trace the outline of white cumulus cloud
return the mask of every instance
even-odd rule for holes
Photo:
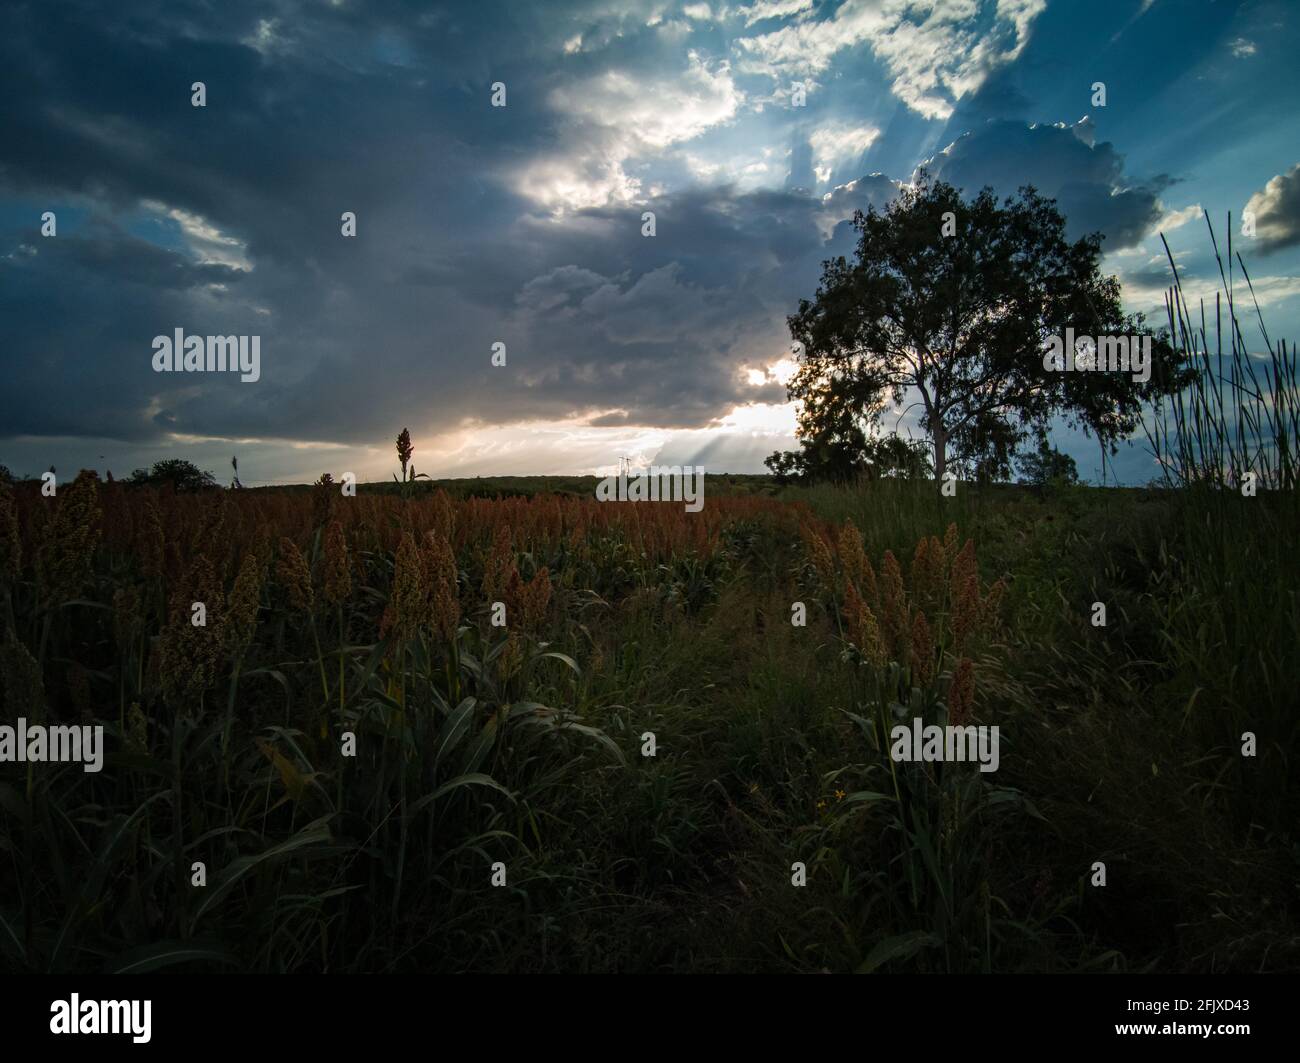
[[[911,108],[929,119],[946,119],[951,115],[955,101],[977,89],[993,70],[1017,58],[1026,45],[1033,20],[1046,8],[1045,0],[999,0],[994,7],[979,0],[847,0],[830,17],[819,20],[805,19],[737,43],[745,55],[744,70],[784,78],[823,73],[841,51],[866,44],[889,71],[894,94]]]

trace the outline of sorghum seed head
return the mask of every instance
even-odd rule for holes
[[[854,585],[849,583],[847,589],[843,613],[850,642],[876,667],[883,667],[887,657],[877,620],[869,605],[862,599]]]
[[[100,514],[97,498],[97,475],[84,471],[59,495],[58,508],[37,556],[38,583],[47,602],[57,604],[78,597],[90,581],[92,557],[100,535],[98,524]]]
[[[410,638],[425,619],[426,598],[427,590],[425,584],[424,565],[413,536],[404,531],[395,558],[393,582],[390,594],[390,606],[392,610],[392,623],[401,638]]]
[[[964,726],[970,718],[973,705],[975,687],[973,661],[967,657],[962,657],[957,664],[948,693],[948,714],[950,723],[957,726]]]
[[[928,688],[934,677],[934,643],[932,633],[923,611],[918,609],[913,625],[911,636],[911,653],[910,657],[912,672],[913,685],[923,688]]]
[[[837,544],[840,561],[846,576],[853,582],[861,586],[863,579],[863,568],[868,564],[861,534],[850,518],[839,530]]]
[[[889,652],[900,661],[908,648],[907,643],[910,632],[908,617],[909,609],[900,565],[891,551],[886,551],[882,561],[881,585],[880,589],[883,625]]]
[[[810,559],[823,582],[828,585],[832,584],[834,580],[834,569],[833,560],[828,545],[821,535],[809,525],[803,525],[801,529],[801,535]]]
[[[13,724],[21,716],[34,723],[43,723],[45,715],[45,692],[39,665],[26,646],[11,633],[0,644],[0,677],[3,681],[4,692],[5,718]]]
[[[258,555],[252,551],[246,551],[233,587],[226,617],[226,651],[229,657],[241,659],[254,637],[260,606],[261,593],[265,570]]]
[[[306,559],[297,545],[291,538],[283,537],[280,544],[280,555],[277,567],[277,579],[286,592],[293,607],[298,610],[310,612],[315,604],[311,580],[311,574]]]
[[[428,543],[426,573],[429,586],[429,602],[432,625],[444,642],[450,643],[455,640],[460,618],[458,576],[455,557],[447,538],[439,531],[430,531],[426,538]]]
[[[323,591],[325,599],[332,604],[340,604],[351,595],[351,579],[350,560],[345,533],[341,521],[335,520],[330,523],[325,535],[323,553],[323,564],[324,568]]]

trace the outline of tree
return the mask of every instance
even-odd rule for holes
[[[887,403],[899,409],[913,393],[932,446],[935,477],[943,478],[950,459],[986,475],[1007,470],[1017,444],[1057,413],[1114,450],[1118,440],[1135,431],[1143,402],[1184,385],[1188,378],[1164,336],[1150,334],[1141,315],[1122,315],[1118,280],[1099,275],[1100,233],[1067,243],[1063,219],[1054,203],[1027,187],[1001,205],[987,187],[968,203],[954,187],[922,175],[881,213],[873,207],[853,218],[859,241],[853,263],[843,257],[823,262],[823,275],[814,301],[803,300],[788,320],[791,334],[802,345],[799,368],[789,387],[791,398],[852,396],[866,420],[876,421]],[[1153,372],[1146,383],[1120,372],[1055,372],[1044,368],[1044,341],[1070,327],[1080,335],[1151,335]]]
[[[763,460],[765,464],[779,483],[789,483],[804,477],[805,472],[802,453],[793,451],[776,451]]]
[[[863,477],[875,479],[884,476],[916,477],[930,471],[925,444],[903,439],[896,434],[874,435],[876,417],[864,415],[863,398],[854,389],[854,381],[834,376],[820,381],[809,381],[809,386],[792,385],[791,394],[800,401],[796,431],[801,450],[792,452],[774,452],[764,462],[782,483],[794,480],[844,482]]]
[[[896,434],[883,437],[866,439],[861,452],[849,460],[848,452],[835,453],[834,458],[844,457],[846,462],[831,461],[823,463],[819,461],[824,452],[815,445],[806,445],[799,451],[776,451],[763,461],[779,482],[788,483],[800,480],[814,482],[826,480],[841,483],[859,478],[874,479],[889,477],[913,479],[932,475],[927,446],[923,441],[904,440]]]
[[[800,452],[774,453],[764,462],[781,479],[788,480],[792,478],[846,482],[865,472],[868,418],[863,417],[861,398],[852,381],[832,376],[798,393],[801,403],[798,411],[796,433],[801,445]],[[793,380],[789,388],[793,399],[797,390]]]
[[[1074,484],[1078,481],[1077,466],[1073,458],[1063,453],[1050,444],[1045,434],[1039,436],[1037,448],[1020,456],[1016,462],[1021,477],[1025,482],[1038,486],[1054,483]]]
[[[178,493],[199,491],[213,489],[218,486],[214,477],[210,472],[198,469],[192,462],[181,459],[168,459],[157,462],[148,470],[138,469],[134,471],[128,482],[133,484],[157,486],[170,485]]]
[[[905,439],[895,434],[868,439],[866,453],[872,477],[899,477],[909,479],[915,479],[933,474],[927,447],[924,441]]]

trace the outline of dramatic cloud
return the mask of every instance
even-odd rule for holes
[[[856,163],[879,135],[880,130],[869,126],[853,126],[846,123],[837,123],[816,129],[808,138],[811,149],[814,172],[820,181],[824,183],[830,180],[832,174],[846,165],[856,173]]]
[[[974,0],[845,0],[830,17],[818,20],[808,19],[738,42],[747,58],[742,67],[784,78],[823,74],[841,52],[866,44],[889,72],[893,92],[906,105],[927,118],[946,119],[952,112],[954,102],[978,87],[993,70],[1017,59],[1026,44],[1032,20],[1046,7],[1045,0],[1000,0],[996,4]]]
[[[1112,251],[1141,242],[1161,218],[1159,195],[1168,180],[1160,177],[1141,184],[1132,183],[1124,174],[1124,160],[1110,143],[1092,144],[1090,127],[1083,126],[1085,135],[1076,135],[1075,127],[1064,125],[1030,125],[1008,121],[990,123],[960,138],[923,165],[931,174],[964,189],[969,196],[987,184],[1005,195],[1027,184],[1057,201],[1073,237],[1100,230],[1106,238],[1105,250]]]
[[[1124,300],[1131,309],[1146,312],[1157,325],[1166,322],[1165,298],[1175,282],[1173,273],[1166,262],[1153,263],[1143,269],[1125,272],[1123,290]],[[1251,274],[1252,293],[1242,282],[1236,292],[1241,304],[1237,309],[1251,308],[1243,320],[1243,327],[1253,328],[1254,300],[1263,308],[1276,307],[1300,296],[1300,277]],[[1216,296],[1223,298],[1222,280],[1208,269],[1202,269],[1193,277],[1180,265],[1180,285],[1183,298],[1195,314],[1203,304],[1211,318],[1211,329]]]
[[[102,462],[120,473],[163,457],[186,456],[223,469],[237,450],[248,483],[311,478],[327,468],[383,476],[396,428],[410,425],[430,473],[581,471],[612,465],[617,454],[663,455],[757,471],[765,454],[790,443],[788,314],[815,292],[824,259],[853,253],[853,211],[887,204],[921,163],[971,193],[988,183],[1005,196],[1026,182],[1057,198],[1073,234],[1101,230],[1126,265],[1156,230],[1204,243],[1196,218],[1255,210],[1258,240],[1236,245],[1277,255],[1256,282],[1272,309],[1293,307],[1300,177],[1285,149],[1297,128],[1282,81],[1290,72],[1289,31],[1260,15],[1234,21],[1220,4],[1156,5],[1118,34],[1112,52],[1097,56],[1114,27],[1039,0],[751,0],[747,3],[600,0],[442,5],[271,0],[136,0],[127,15],[94,0],[0,7],[0,98],[22,103],[0,110],[0,372],[0,462],[24,470]],[[179,328],[192,335],[261,337],[261,378],[152,371],[152,338]],[[1249,113],[1224,109],[1227,77],[1252,86]],[[1164,285],[1155,273],[1133,275],[1133,298],[1149,303]],[[1110,78],[1112,106],[1089,109],[1087,86]],[[1267,162],[1243,174],[1238,145]],[[190,106],[193,82],[206,84],[207,107]],[[57,236],[40,235],[45,211],[57,214]],[[493,83],[507,86],[507,107],[491,106]],[[644,210],[656,213],[656,235],[642,236]],[[493,344],[506,344],[507,366],[492,366]],[[343,212],[356,214],[356,236],[342,235]],[[804,107],[791,97],[794,80],[806,82]]]
[[[625,172],[628,161],[689,141],[733,117],[743,101],[725,61],[710,65],[698,53],[690,52],[685,70],[660,73],[651,79],[613,68],[556,88],[548,95],[551,109],[568,119],[557,153],[529,164],[514,184],[519,192],[550,208],[584,209],[616,202],[632,202],[640,197],[643,182]]]
[[[1245,210],[1255,215],[1255,234],[1260,244],[1260,251],[1265,254],[1300,244],[1300,162],[1285,173],[1274,176],[1261,191],[1254,193],[1246,203]]]

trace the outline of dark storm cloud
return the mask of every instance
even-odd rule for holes
[[[995,121],[963,135],[925,165],[931,174],[973,194],[987,184],[1004,196],[1028,184],[1057,201],[1073,238],[1099,230],[1105,237],[1104,250],[1113,251],[1140,243],[1160,218],[1159,193],[1171,183],[1163,176],[1142,184],[1134,184],[1125,176],[1123,158],[1110,143],[1090,144],[1086,123],[1071,128],[1058,125],[1030,125],[1013,121]]]
[[[851,252],[853,210],[887,203],[920,155],[933,150],[936,127],[851,68],[835,85],[846,94],[796,117],[771,102],[755,130],[736,131],[725,96],[773,91],[720,65],[728,47],[709,23],[654,19],[659,5],[602,3],[230,2],[8,4],[0,14],[0,99],[19,102],[0,109],[0,306],[5,322],[0,423],[6,436],[79,436],[162,444],[168,434],[357,443],[391,438],[394,425],[587,417],[597,426],[704,427],[741,401],[780,401],[782,388],[748,386],[741,368],[766,366],[787,352],[786,316],[816,289],[822,259]],[[1002,71],[959,102],[947,126],[956,142],[931,168],[971,192],[988,182],[1006,194],[1028,181],[1059,200],[1074,232],[1106,231],[1108,251],[1133,243],[1154,224],[1161,181],[1135,182],[1113,147],[1047,124],[1029,129],[1019,82]],[[258,383],[151,371],[151,339],[181,326],[190,334],[261,335],[262,375]],[[761,188],[693,177],[695,135],[660,97],[687,83],[717,94],[701,123],[715,139],[705,161],[775,149]],[[812,195],[810,138],[824,122],[885,129],[858,160],[835,160],[834,190]],[[548,195],[568,178],[636,189],[555,213]],[[652,105],[620,113],[627,96],[599,94],[611,70]],[[59,212],[58,237],[39,236],[41,210]],[[490,84],[506,82],[509,106],[489,107]],[[341,212],[357,213],[358,236],[340,236]],[[207,108],[189,105],[193,81],[207,84]],[[495,341],[508,345],[508,369],[490,366]],[[641,237],[642,211],[656,213],[656,236]],[[710,57],[706,68],[690,56],[697,45]]]
[[[124,385],[149,370],[152,337],[173,326],[159,323],[192,320],[190,296],[215,284],[237,289],[242,275],[225,265],[194,263],[191,257],[161,248],[102,220],[87,224],[80,233],[46,239],[32,235],[0,262],[0,314],[6,322],[4,357],[7,385],[0,393],[0,421],[11,434],[82,434],[141,439],[157,432],[146,413],[147,401],[123,407]],[[214,307],[223,300],[214,294]]]
[[[764,192],[743,194],[727,187],[692,191],[649,203],[656,216],[657,236],[640,238],[640,215],[631,211],[589,211],[582,239],[560,237],[552,250],[561,263],[521,284],[507,329],[520,340],[525,357],[518,362],[527,376],[535,358],[546,366],[536,377],[566,412],[615,408],[626,412],[594,423],[648,423],[670,427],[697,427],[708,423],[735,402],[756,398],[753,388],[740,384],[736,371],[741,362],[769,363],[784,355],[784,316],[792,310],[791,292],[813,294],[822,257],[830,253],[819,232],[827,207],[805,194]]]
[[[491,176],[556,131],[522,60],[548,36],[535,14],[483,12],[474,28],[393,5],[370,5],[363,24],[349,9],[227,4],[216,19],[207,7],[167,4],[114,21],[83,7],[15,7],[6,11],[0,93],[30,102],[4,115],[4,181],[10,192],[89,209],[92,221],[78,228],[65,220],[55,240],[37,237],[38,218],[4,236],[35,251],[4,259],[6,304],[15,309],[5,355],[10,375],[5,424],[11,434],[88,430],[128,439],[163,428],[198,434],[363,439],[411,409],[501,415],[571,407],[572,399],[545,389],[485,388],[480,369],[519,288],[568,252],[552,233],[519,224],[529,208]],[[251,333],[263,336],[263,379],[255,387],[206,378],[158,376],[149,369],[150,339],[176,327],[195,333]],[[123,233],[117,215],[138,210],[142,201],[180,212],[239,249],[252,271],[194,263]],[[491,79],[508,80],[511,107],[487,107]],[[342,210],[358,213],[359,236],[347,241],[338,234]],[[190,84],[207,85],[208,107],[190,107]],[[60,403],[29,401],[48,392],[57,369]],[[474,395],[487,401],[479,412],[463,405]]]
[[[619,410],[614,418],[665,426],[702,426],[755,391],[739,382],[738,366],[756,355],[779,358],[792,299],[815,288],[826,206],[806,194],[705,189],[555,219],[541,212],[502,177],[563,133],[572,152],[600,130],[569,129],[543,102],[554,75],[520,60],[537,46],[538,24],[529,17],[468,28],[462,21],[405,19],[395,6],[371,8],[364,24],[346,10],[239,8],[210,27],[206,10],[170,5],[117,26],[66,10],[54,20],[23,9],[10,14],[6,79],[34,81],[33,105],[8,118],[5,180],[14,190],[88,205],[94,220],[80,229],[65,224],[56,240],[11,232],[38,252],[4,265],[7,293],[23,306],[7,351],[13,382],[4,419],[11,434],[87,433],[139,440],[166,431],[205,436],[370,441],[408,418],[452,422],[469,415],[494,422]],[[257,383],[152,372],[150,340],[177,327],[193,334],[254,334],[262,336],[262,379]],[[252,268],[196,263],[125,232],[115,216],[139,210],[144,201],[179,213]],[[579,15],[573,24],[648,72],[663,55],[620,39],[610,20]],[[488,108],[488,86],[497,77],[508,83],[509,107]],[[492,370],[488,356],[495,341],[507,343],[511,373]],[[640,237],[642,205],[657,212],[657,237]],[[47,387],[58,371],[60,403],[27,401]],[[358,213],[358,237],[339,236],[341,211]],[[190,83],[207,84],[208,107],[190,107]],[[835,194],[834,209],[851,213],[852,190]],[[471,36],[482,41],[474,60],[462,46]],[[551,20],[556,54],[562,19]]]

